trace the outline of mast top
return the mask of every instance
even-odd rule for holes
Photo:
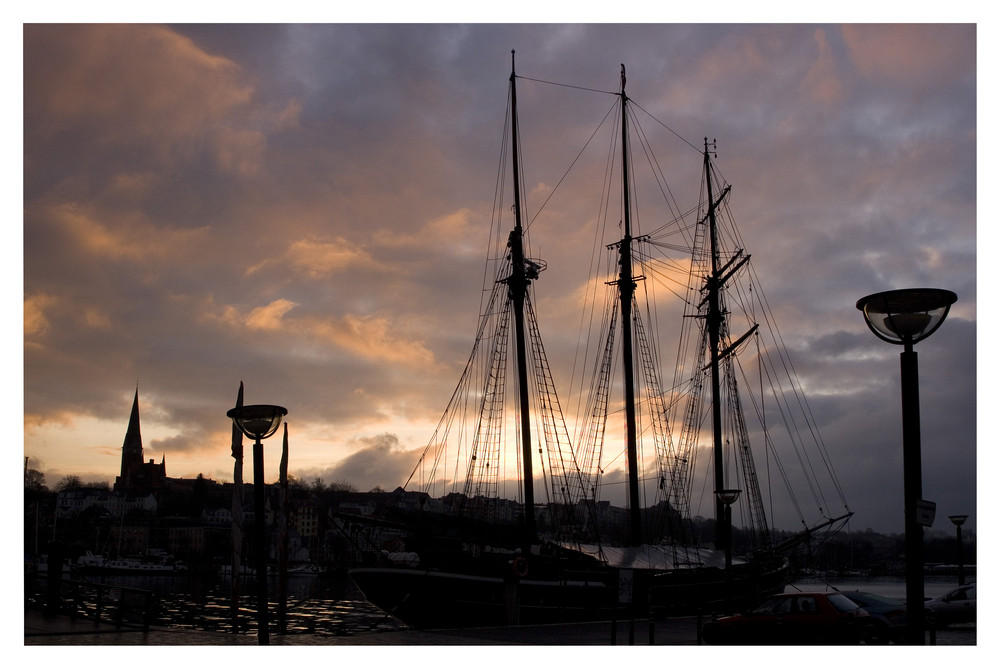
[[[621,89],[623,95],[624,93],[626,82],[625,64],[621,64]]]

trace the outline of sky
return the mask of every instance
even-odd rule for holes
[[[854,306],[859,297],[886,289],[927,286],[953,290],[959,297],[941,330],[919,345],[924,497],[937,503],[936,530],[952,532],[948,514],[969,514],[968,528],[977,527],[977,38],[972,24],[27,24],[23,31],[23,453],[52,487],[64,476],[113,482],[137,385],[145,458],[165,461],[168,476],[232,481],[229,410],[243,381],[248,404],[273,403],[287,407],[291,474],[303,481],[349,482],[360,490],[402,486],[419,457],[461,373],[475,330],[513,48],[520,76],[616,92],[622,62],[628,70],[628,95],[691,144],[717,138],[720,168],[733,186],[732,205],[800,370],[854,518],[850,529],[902,532],[902,468],[898,349],[875,339]],[[588,121],[569,118],[526,82],[521,122],[528,206],[540,207]],[[540,232],[551,288],[536,287],[549,313],[568,314],[574,307],[577,227]],[[681,144],[670,164],[680,199],[695,205],[701,160]],[[572,342],[554,332],[550,361],[569,359]],[[266,450],[265,471],[278,476],[278,438]],[[543,337],[561,325],[539,313]]]

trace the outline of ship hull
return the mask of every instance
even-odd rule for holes
[[[699,612],[736,610],[784,588],[785,565],[736,565],[727,578],[724,571],[712,568],[666,571],[592,566],[583,570],[574,564],[567,569],[554,562],[526,562],[519,568],[508,561],[477,562],[472,558],[466,569],[429,567],[377,566],[352,569],[349,574],[369,602],[406,625],[418,629],[464,628],[609,620],[631,614],[693,614]]]
[[[712,568],[666,571],[655,573],[650,580],[650,603],[653,610],[661,613],[677,615],[704,612],[735,612],[751,607],[765,597],[782,592],[787,581],[788,566],[787,559],[776,559],[732,565],[728,574],[725,569]]]
[[[368,601],[410,627],[421,629],[482,627],[595,620],[609,618],[614,614],[615,591],[605,582],[597,581],[553,580],[506,578],[433,570],[424,570],[396,567],[372,567],[353,570],[349,573]]]

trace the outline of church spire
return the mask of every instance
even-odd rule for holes
[[[148,463],[144,462],[138,402],[138,383],[137,383],[128,426],[122,448],[121,473],[114,485],[114,490],[135,494],[144,494],[163,489],[166,485],[165,452],[158,465],[151,459]]]
[[[138,384],[137,384],[129,421],[122,449],[121,476],[125,480],[131,471],[143,464],[143,452],[140,425],[138,398]]]

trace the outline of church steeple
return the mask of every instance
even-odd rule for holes
[[[138,386],[137,384],[129,421],[122,449],[121,471],[120,475],[123,480],[127,480],[132,473],[142,466],[143,460],[143,452],[140,427],[138,400]]]
[[[163,489],[167,483],[164,454],[159,465],[153,460],[144,463],[138,403],[138,384],[137,384],[128,425],[122,448],[121,471],[114,485],[114,490],[143,495]]]

